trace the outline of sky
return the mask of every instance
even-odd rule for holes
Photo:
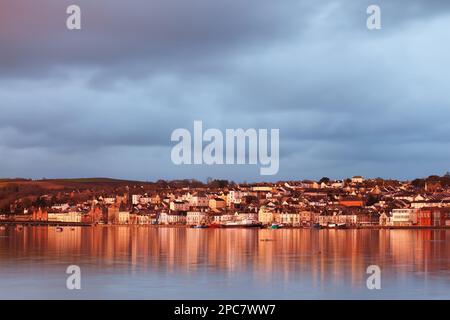
[[[29,178],[104,177],[144,180],[195,178],[202,181],[209,177],[243,181],[268,181],[349,177],[354,175],[406,179],[444,173],[450,169],[450,95],[450,0],[333,0],[311,1],[289,0],[127,0],[0,0],[0,176]],[[170,157],[172,147],[171,134],[177,127],[192,130],[194,120],[201,120],[205,129],[263,128],[280,130],[280,164],[278,175],[261,177],[258,165],[174,165]],[[66,9],[71,3],[81,7],[81,30],[68,30]],[[381,30],[368,30],[366,9],[371,3],[381,7]]]

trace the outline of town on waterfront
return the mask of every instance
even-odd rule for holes
[[[231,227],[240,228],[255,227],[286,228],[450,228],[450,172],[442,176],[433,175],[426,178],[407,181],[389,180],[379,178],[369,179],[359,176],[335,181],[324,176],[321,180],[283,181],[272,183],[235,183],[231,181],[208,179],[207,184],[194,180],[187,180],[147,182],[118,180],[102,178],[90,179],[45,179],[41,180],[5,179],[0,183],[1,206],[0,225],[20,228],[25,225],[46,225],[55,226],[61,229],[65,226],[128,225],[182,226],[197,228]]]

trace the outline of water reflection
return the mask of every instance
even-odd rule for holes
[[[118,227],[65,228],[63,232],[57,232],[54,228],[32,227],[19,230],[12,228],[0,231],[0,278],[7,275],[8,268],[23,268],[25,274],[34,268],[45,271],[61,265],[76,264],[88,269],[91,276],[109,272],[113,277],[108,281],[117,282],[118,286],[127,286],[120,280],[135,275],[143,284],[156,274],[166,280],[161,284],[162,296],[166,285],[174,286],[170,296],[177,299],[177,288],[181,280],[185,288],[195,286],[195,282],[215,283],[217,287],[216,298],[226,298],[233,295],[233,290],[248,290],[248,297],[280,298],[343,297],[354,294],[357,298],[368,294],[365,284],[367,266],[377,264],[383,272],[383,286],[390,295],[401,296],[400,290],[411,289],[433,288],[430,278],[437,277],[436,288],[450,289],[448,270],[450,266],[450,230],[318,230],[296,229],[264,230],[236,229],[199,229],[116,226]],[[270,294],[262,292],[256,290],[272,290]],[[173,278],[174,284],[166,277]],[[181,286],[178,292],[184,292]],[[418,295],[421,299],[427,296]],[[135,297],[140,297],[138,291]]]

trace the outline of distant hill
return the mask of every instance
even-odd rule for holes
[[[58,189],[73,188],[80,189],[96,187],[109,186],[107,187],[116,186],[123,186],[130,185],[128,186],[141,185],[151,185],[154,183],[138,181],[130,180],[126,180],[107,178],[82,178],[60,179],[48,179],[34,180],[17,178],[15,179],[0,179],[0,188],[9,186],[14,185],[23,187],[28,186],[37,186],[42,188],[51,190]]]
[[[147,184],[150,182],[145,182],[133,180],[126,180],[109,178],[99,177],[96,177],[92,178],[80,178],[58,179],[50,179],[38,180],[36,181],[41,181],[66,184],[67,183],[79,183],[96,184],[100,183],[127,184]]]
[[[132,180],[125,180],[106,178],[84,178],[62,179],[48,179],[36,180],[17,178],[12,179],[0,179],[0,211],[6,212],[10,204],[19,199],[29,199],[32,203],[36,201],[37,197],[44,195],[53,195],[75,191],[78,196],[82,193],[86,196],[88,195],[92,196],[98,194],[104,194],[113,193],[116,191],[125,192],[127,187],[132,188],[143,187],[146,191],[156,188],[157,184],[149,182],[136,181]]]

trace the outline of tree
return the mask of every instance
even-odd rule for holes
[[[414,187],[419,188],[424,188],[425,184],[425,181],[422,179],[416,179],[411,182],[411,183]]]
[[[207,185],[211,188],[223,188],[228,187],[229,183],[229,181],[227,180],[213,180]]]
[[[367,198],[366,204],[367,206],[371,206],[378,202],[379,200],[379,198],[375,196],[370,194]]]
[[[47,204],[44,198],[40,197],[36,200],[35,205],[35,207],[40,208],[46,208],[47,206]]]
[[[328,184],[330,181],[331,180],[327,177],[322,177],[319,181],[319,183],[324,183]]]

